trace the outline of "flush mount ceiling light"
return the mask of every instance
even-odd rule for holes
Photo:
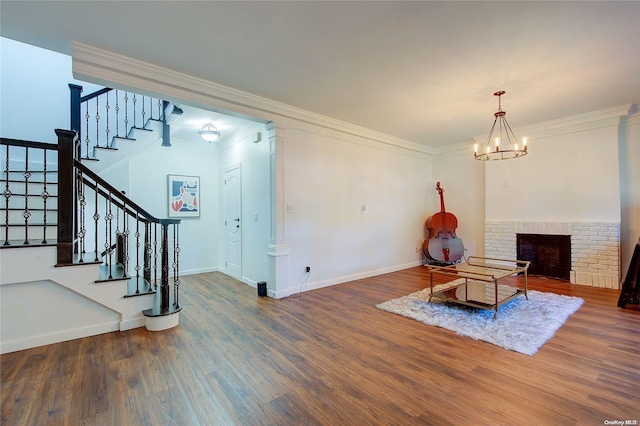
[[[527,138],[523,137],[520,145],[518,142],[505,117],[506,112],[501,109],[501,97],[506,91],[499,91],[494,93],[494,96],[498,96],[498,111],[494,114],[495,118],[487,139],[483,145],[481,151],[479,151],[479,144],[475,143],[474,152],[475,159],[484,161],[491,160],[499,160],[515,158],[527,155]],[[492,135],[496,129],[496,136]],[[498,128],[495,127],[498,122]]]
[[[220,136],[220,132],[217,130],[216,126],[211,123],[207,123],[202,126],[200,131],[198,132],[203,139],[208,142],[214,142],[218,140]]]

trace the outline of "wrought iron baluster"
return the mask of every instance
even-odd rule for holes
[[[145,244],[144,259],[144,270],[143,275],[144,279],[148,281],[151,287],[151,256],[152,252],[151,241],[151,225],[149,221],[145,221],[145,239],[144,246]]]
[[[158,278],[157,280],[157,274],[158,270],[157,265],[158,256],[157,243],[157,223],[154,223],[153,228],[153,238],[154,250],[153,248],[154,256],[154,263],[153,267],[154,275],[154,284],[157,289]]]
[[[145,125],[145,114],[146,116],[145,107],[145,97],[143,94],[142,99],[142,106],[141,117],[142,123],[141,125],[144,129]]]
[[[116,264],[120,264],[123,268],[121,277],[126,277],[126,262],[124,258],[125,257],[126,243],[124,232],[124,228],[122,233],[119,228],[120,223],[119,218],[120,208],[116,208],[116,214],[115,218],[116,228],[115,232],[116,240]],[[123,225],[125,220],[126,212],[126,204],[124,204],[122,209],[123,217]]]
[[[98,202],[98,189],[96,184],[96,188],[94,190],[94,195],[95,203],[93,219],[94,219],[94,237],[95,257],[94,261],[97,262],[99,261],[98,253],[99,254],[98,246],[98,242],[99,220],[100,218]]]
[[[136,231],[134,235],[136,239],[136,244],[135,242],[136,250],[136,263],[135,267],[136,275],[136,294],[140,293],[139,287],[140,279],[140,259],[139,255],[140,249],[140,236],[141,236],[139,227],[140,221],[139,215],[136,211]]]
[[[9,204],[12,193],[10,189],[9,178],[10,178],[9,161],[10,151],[8,143],[6,146],[5,172],[5,189],[3,192],[5,199],[5,240],[3,245],[10,245],[9,238]]]
[[[128,135],[129,130],[128,126],[129,122],[128,115],[128,100],[129,102],[128,92],[125,92],[125,98],[124,96],[125,104],[125,121],[124,119],[125,127],[125,137],[129,136]]]
[[[104,200],[105,202],[105,215],[104,219],[105,227],[105,241],[103,244],[104,249],[103,254],[103,256],[105,256],[104,262],[105,266],[108,266],[108,252],[109,248],[108,235],[108,218],[107,218],[109,210],[108,205],[108,199],[106,196]],[[97,188],[96,191],[98,193]]]
[[[106,203],[105,228],[105,246],[107,253],[108,258],[107,263],[109,270],[109,279],[113,279],[113,275],[112,271],[113,261],[112,256],[113,252],[112,223],[113,218],[112,207],[112,193],[109,191],[108,198],[105,199],[107,204]]]
[[[121,234],[119,227],[119,216],[120,209],[118,208],[116,208],[116,217],[115,215],[116,228],[115,232],[116,238],[116,245],[119,245],[119,241],[118,239]],[[117,258],[117,261],[121,260]]]
[[[105,130],[106,138],[106,142],[105,142],[107,147],[110,147],[109,136],[110,132],[109,121],[109,112],[110,108],[109,101],[109,92],[105,92],[106,99],[106,103],[105,107],[106,113],[106,121],[105,126],[106,126]]]
[[[160,99],[159,98],[157,103],[158,109],[158,119],[159,121],[162,117],[162,100]]]
[[[29,226],[28,223],[31,213],[29,210],[29,186],[29,178],[31,177],[31,173],[29,171],[29,159],[28,161],[29,153],[29,148],[25,146],[25,170],[23,174],[25,180],[24,185],[24,189],[25,205],[24,210],[22,214],[25,220],[25,239],[23,244],[28,245],[30,244],[28,237]]]
[[[47,190],[47,151],[46,148],[43,152],[43,190],[41,194],[43,201],[43,237],[42,244],[47,244],[47,201],[49,197],[49,194]]]
[[[84,239],[86,232],[84,218],[85,220],[85,212],[86,200],[85,196],[86,190],[81,170],[78,173],[78,179],[76,184],[78,189],[78,193],[79,207],[80,211],[78,221],[79,219],[79,227],[77,235],[79,242],[79,263],[84,263],[84,253],[85,243]]]
[[[129,264],[129,245],[128,241],[129,233],[129,229],[128,222],[129,218],[127,213],[126,202],[123,202],[123,277],[127,276]]]
[[[99,137],[99,123],[100,119],[99,110],[99,97],[96,97],[96,113],[95,117],[96,123],[96,141],[95,146],[98,147],[100,146]]]
[[[132,100],[133,106],[133,128],[135,128],[137,127],[136,120],[136,106],[137,100],[136,95],[134,92]]]
[[[120,137],[119,130],[119,109],[120,111],[119,104],[118,91],[119,90],[115,89],[115,108],[114,108],[116,116],[115,122],[116,126],[116,137]]]
[[[89,159],[89,146],[90,142],[89,131],[89,121],[90,117],[89,110],[89,101],[85,102],[86,110],[85,116],[86,124],[86,129],[85,133],[86,137],[85,136],[86,150],[86,154],[85,159]]]

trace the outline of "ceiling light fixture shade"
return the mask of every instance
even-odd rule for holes
[[[478,142],[474,147],[474,155],[475,159],[484,161],[491,160],[500,160],[517,158],[528,154],[527,140],[524,136],[519,144],[505,117],[506,112],[501,109],[501,97],[506,91],[499,91],[494,93],[494,96],[498,96],[498,111],[494,114],[495,118],[487,139],[480,151]],[[496,129],[496,136],[492,135]],[[498,123],[498,129],[495,128]]]
[[[200,136],[207,142],[214,142],[218,140],[220,136],[220,132],[217,130],[216,126],[211,123],[204,124],[199,132]]]

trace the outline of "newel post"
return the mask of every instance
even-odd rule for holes
[[[75,203],[74,180],[74,155],[76,132],[67,130],[57,129],[55,131],[58,137],[58,199],[57,222],[57,265],[67,265],[73,263],[74,227],[74,209]]]
[[[70,129],[77,132],[79,140],[81,135],[81,95],[84,87],[77,85],[73,84],[69,84],[70,94]],[[78,148],[77,158],[80,158],[80,144]]]

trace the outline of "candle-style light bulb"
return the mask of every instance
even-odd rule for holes
[[[525,148],[527,145],[527,138],[525,137],[522,138],[522,143]]]
[[[477,142],[475,145],[474,143],[474,151],[477,155],[478,151],[479,146]]]

